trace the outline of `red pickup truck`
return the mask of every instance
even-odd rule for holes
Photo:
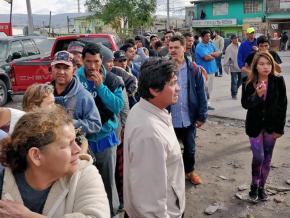
[[[72,41],[76,41],[101,43],[109,48],[113,51],[118,50],[118,46],[119,40],[115,36],[108,34],[83,34],[81,35],[75,35],[63,36],[56,38],[49,57],[40,58],[32,60],[20,61],[11,62],[11,64],[2,69],[0,67],[0,106],[4,105],[9,97],[16,94],[23,94],[28,86],[34,83],[42,83],[49,82],[53,79],[50,70],[50,64],[53,58],[55,53],[62,50],[67,50],[68,45]]]

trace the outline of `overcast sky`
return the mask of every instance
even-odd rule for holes
[[[31,3],[32,13],[37,14],[49,14],[49,11],[52,11],[52,14],[67,13],[77,13],[78,9],[77,4],[77,0],[30,0]],[[22,13],[26,14],[27,12],[26,4],[26,0],[13,0],[13,13]],[[10,12],[10,4],[2,0],[0,0],[0,14],[9,14]],[[80,6],[81,12],[85,12],[85,8],[84,6],[85,0],[80,0]]]
[[[49,11],[52,11],[52,14],[67,13],[77,13],[77,0],[30,0],[32,9],[32,13],[37,14],[49,14]],[[189,0],[170,0],[171,10],[170,10],[173,15],[177,12],[181,11],[184,6],[189,4]],[[26,0],[13,0],[13,13],[21,13],[26,14],[27,12],[26,4]],[[10,14],[10,4],[9,4],[3,0],[0,0],[0,14]],[[166,13],[166,0],[157,0],[157,11]],[[81,12],[85,12],[85,8],[84,6],[85,0],[80,0]]]

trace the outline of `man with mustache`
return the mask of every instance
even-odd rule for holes
[[[51,64],[53,80],[51,84],[54,88],[54,93],[55,103],[60,105],[64,107],[68,113],[72,116],[74,123],[75,128],[81,128],[82,132],[86,134],[86,136],[99,132],[101,128],[101,120],[100,115],[98,109],[95,105],[94,100],[88,91],[83,88],[78,79],[74,75],[73,62],[73,55],[66,51],[60,51],[55,54],[54,59]]]

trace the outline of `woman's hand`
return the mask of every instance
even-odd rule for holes
[[[266,84],[264,83],[259,83],[256,88],[256,92],[259,97],[262,97],[266,92]]]
[[[0,200],[0,217],[10,218],[42,218],[46,217],[31,211],[26,207],[23,205],[19,203],[14,202],[5,200]]]
[[[274,139],[277,139],[281,137],[282,135],[278,133],[273,132],[272,134]]]

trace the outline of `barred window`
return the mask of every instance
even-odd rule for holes
[[[220,2],[222,3],[218,2],[220,3],[213,3],[213,14],[214,16],[223,15],[228,15],[228,3],[226,2]]]
[[[254,13],[261,12],[262,6],[261,2],[259,1],[261,0],[244,0],[244,12],[245,14]]]

